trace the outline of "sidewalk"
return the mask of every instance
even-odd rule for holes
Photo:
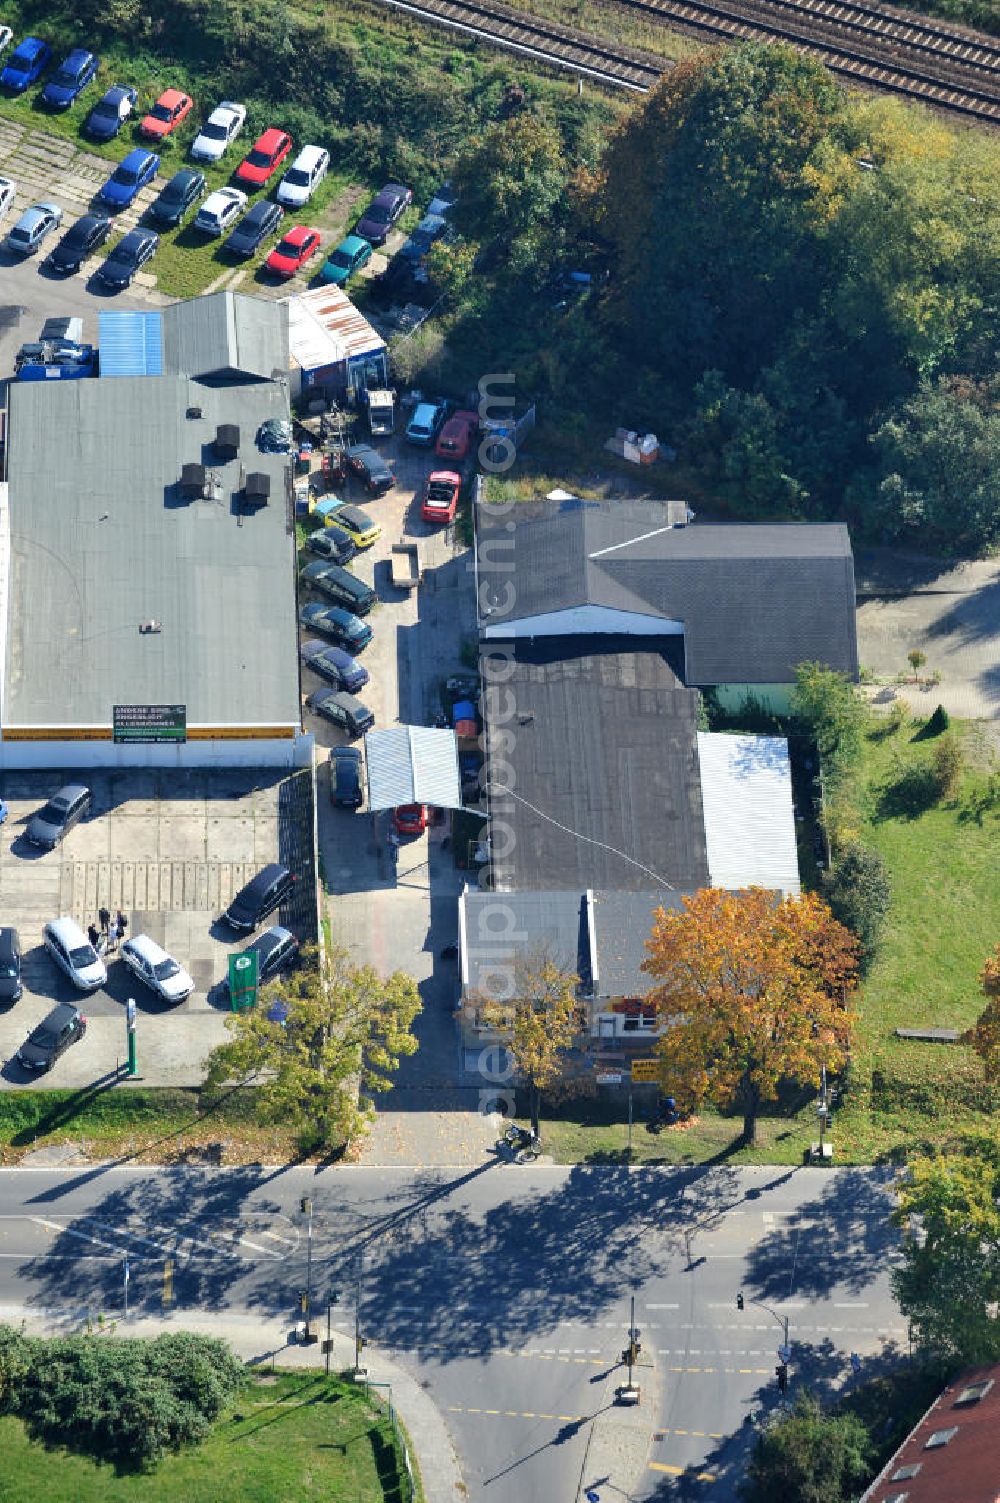
[[[453,1503],[468,1496],[456,1453],[442,1415],[419,1383],[374,1347],[367,1347],[364,1358],[372,1384],[391,1384],[391,1399],[408,1433],[414,1461],[420,1473],[427,1503]],[[159,1319],[141,1317],[116,1322],[116,1336],[152,1337],[165,1331],[180,1330],[220,1337],[250,1366],[323,1367],[325,1360],[319,1343],[308,1346],[297,1344],[294,1332],[279,1321],[251,1319],[245,1316],[208,1316],[185,1312]],[[85,1329],[87,1310],[37,1310],[27,1306],[0,1305],[0,1322],[19,1325],[36,1335],[64,1335]],[[337,1373],[354,1369],[354,1343],[350,1337],[334,1329],[331,1369]],[[325,1335],[321,1319],[314,1325],[321,1338]],[[375,1389],[384,1400],[386,1388]],[[115,1322],[107,1321],[105,1331]]]

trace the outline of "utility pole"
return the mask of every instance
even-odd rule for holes
[[[123,1261],[123,1317],[127,1322],[128,1316],[128,1289],[130,1276],[130,1272],[128,1255],[126,1254]]]
[[[330,1291],[327,1300],[327,1321],[326,1340],[324,1348],[325,1358],[325,1369],[326,1375],[330,1375],[332,1346],[332,1306],[338,1302],[339,1298],[337,1291]]]
[[[360,1314],[362,1283],[362,1255],[359,1251],[356,1263],[355,1312],[355,1370],[357,1374],[362,1371],[361,1362],[361,1355],[365,1342],[361,1334],[360,1323]]]
[[[641,1350],[639,1338],[641,1333],[635,1326],[635,1297],[633,1293],[630,1300],[630,1320],[628,1345],[622,1353],[621,1361],[627,1366],[627,1382],[616,1389],[615,1394],[616,1402],[627,1405],[634,1405],[640,1403],[640,1390],[633,1380],[633,1369]]]
[[[633,1097],[631,1076],[630,1075],[628,1093],[628,1142],[627,1153],[628,1161],[631,1162],[632,1154],[633,1132]]]

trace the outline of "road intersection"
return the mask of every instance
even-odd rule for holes
[[[457,1448],[471,1499],[502,1503],[575,1503],[582,1487],[605,1481],[604,1497],[732,1499],[748,1441],[747,1414],[778,1401],[774,1370],[788,1317],[793,1391],[804,1382],[821,1391],[851,1382],[850,1353],[859,1354],[866,1369],[899,1360],[906,1347],[905,1328],[890,1295],[892,1176],[888,1171],[508,1166],[489,1161],[472,1169],[106,1167],[0,1170],[0,1319],[41,1312],[57,1323],[123,1315],[126,1257],[130,1319],[164,1314],[180,1325],[186,1312],[220,1322],[295,1320],[308,1260],[301,1196],[313,1198],[312,1299],[314,1315],[325,1321],[327,1297],[337,1293],[331,1317],[339,1331],[353,1334],[356,1307],[373,1365],[382,1351],[417,1379],[439,1406]],[[637,1377],[645,1392],[643,1453],[622,1455],[617,1476],[598,1464],[617,1421],[613,1403],[634,1292],[642,1346]]]

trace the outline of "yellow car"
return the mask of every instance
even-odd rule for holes
[[[343,505],[330,512],[326,519],[327,524],[336,525],[348,534],[358,549],[363,549],[371,546],[381,534],[381,528],[363,508],[352,505]]]

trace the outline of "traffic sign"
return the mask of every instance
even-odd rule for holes
[[[783,1344],[777,1350],[777,1354],[781,1361],[786,1363],[790,1360],[791,1352],[790,1347]]]
[[[631,1064],[631,1078],[633,1083],[656,1083],[660,1077],[660,1061],[654,1057],[634,1059]]]
[[[620,1072],[605,1072],[596,1074],[595,1079],[597,1084],[616,1085],[621,1084],[622,1080],[622,1076]]]

